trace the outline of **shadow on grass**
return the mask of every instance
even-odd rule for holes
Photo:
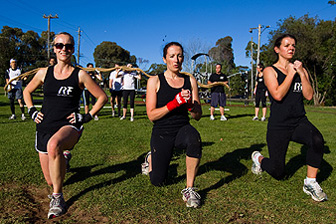
[[[286,165],[285,169],[286,173],[286,175],[284,179],[288,179],[292,177],[300,168],[306,165],[306,156],[308,148],[306,146],[302,146],[301,149],[301,154],[298,155],[290,159],[290,160]],[[316,178],[318,183],[320,183],[326,180],[331,174],[333,170],[333,168],[328,162],[323,159],[318,173]],[[324,153],[329,155],[330,151],[329,147],[325,145],[324,148]]]
[[[242,148],[226,154],[222,157],[215,161],[210,162],[206,163],[199,167],[198,175],[200,175],[208,172],[214,170],[222,171],[230,173],[232,175],[227,176],[211,186],[207,188],[200,191],[198,191],[204,201],[208,192],[212,190],[217,189],[221,187],[225,184],[229,183],[234,180],[241,177],[247,173],[249,169],[239,161],[244,160],[250,160],[252,152],[257,150],[260,151],[266,144],[262,143],[260,144],[254,144],[247,148]]]
[[[75,174],[65,181],[64,186],[72,184],[86,179],[91,177],[105,174],[114,173],[121,171],[125,171],[125,173],[121,176],[107,181],[101,182],[86,188],[77,194],[71,197],[67,202],[67,204],[69,207],[82,196],[86,194],[91,191],[99,189],[113,184],[118,183],[127,179],[134,177],[140,173],[140,164],[142,163],[146,153],[144,153],[135,160],[123,163],[110,166],[91,172],[93,168],[99,165],[99,164],[91,166],[80,167],[72,169],[71,168],[71,172],[75,172]]]

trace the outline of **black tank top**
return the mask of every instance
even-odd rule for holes
[[[299,120],[305,117],[305,111],[303,102],[302,87],[300,76],[296,73],[290,86],[288,92],[281,101],[275,101],[271,95],[269,96],[271,102],[269,123],[268,124],[268,128],[275,129],[293,127],[297,125]],[[277,78],[279,85],[283,82],[286,77],[287,76],[274,66],[271,67],[276,71],[278,76]]]
[[[82,90],[79,86],[79,81],[78,74],[80,69],[76,67],[68,78],[63,80],[57,80],[54,76],[54,66],[50,66],[47,71],[44,83],[43,91],[44,95],[43,103],[41,111],[44,115],[43,120],[40,124],[37,124],[37,131],[48,133],[54,133],[62,127],[62,126],[70,124],[67,118],[71,113],[75,112],[79,112],[79,102]]]
[[[266,87],[264,83],[264,76],[259,77],[258,75],[257,77],[257,91],[266,91]]]
[[[189,123],[189,119],[188,112],[186,105],[185,104],[171,111],[165,116],[158,120],[154,121],[154,128],[162,129],[161,128],[174,130],[173,129],[179,128]],[[160,87],[157,93],[157,103],[156,107],[159,108],[165,106],[169,102],[174,99],[176,95],[184,89],[188,89],[191,91],[190,77],[186,75],[181,75],[184,79],[184,83],[182,88],[174,88],[169,85],[166,80],[164,74],[159,74]]]

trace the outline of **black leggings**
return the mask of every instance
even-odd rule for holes
[[[132,108],[133,110],[134,106],[135,92],[135,90],[123,90],[123,108],[127,108],[128,100],[128,96],[130,96],[130,108]]]
[[[256,93],[255,103],[255,107],[259,107],[260,103],[260,99],[261,100],[263,109],[265,106],[266,108],[266,90],[258,90]]]
[[[151,182],[153,185],[158,186],[163,184],[166,178],[168,173],[168,169],[172,156],[174,147],[182,149],[186,149],[186,156],[194,158],[201,158],[202,152],[202,147],[200,135],[198,131],[193,127],[189,123],[188,125],[183,126],[174,133],[168,134],[164,131],[159,131],[153,129],[151,139],[151,157],[152,171],[149,173]]]
[[[298,125],[294,128],[277,130],[272,129],[268,129],[267,134],[267,141],[269,154],[270,158],[263,158],[261,165],[262,169],[264,170],[276,179],[280,179],[284,178],[285,174],[285,158],[288,147],[289,141],[292,141],[303,144],[308,146],[308,149],[306,157],[306,164],[315,168],[319,168],[322,161],[323,157],[324,140],[322,135],[319,131],[314,125],[309,122],[307,118],[305,118],[300,120]]]

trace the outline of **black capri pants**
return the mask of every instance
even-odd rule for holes
[[[130,96],[130,108],[132,108],[133,110],[134,106],[135,92],[135,90],[123,90],[122,94],[123,98],[123,108],[127,108],[128,100],[128,96]]]
[[[202,145],[200,135],[198,131],[194,127],[189,124],[187,124],[174,132],[168,133],[164,130],[153,129],[150,143],[151,147],[151,158],[152,170],[149,174],[150,178],[152,184],[156,186],[162,185],[167,177],[169,165],[173,154],[174,147],[181,149],[186,149],[186,156],[194,158],[201,158],[202,152]]]
[[[264,170],[276,179],[280,179],[284,178],[285,174],[285,157],[287,152],[289,141],[293,141],[308,146],[308,149],[306,157],[306,164],[315,168],[319,168],[322,161],[323,157],[324,140],[322,135],[316,127],[305,117],[299,121],[298,125],[294,128],[288,129],[268,129],[267,134],[267,141],[269,154],[269,158],[265,158],[262,160],[261,167]]]
[[[266,90],[257,90],[256,94],[255,103],[255,107],[259,107],[260,103],[260,101],[262,102],[262,106],[263,108],[266,107]]]

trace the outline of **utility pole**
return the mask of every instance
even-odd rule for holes
[[[254,80],[253,71],[253,38],[251,35],[251,99],[253,99],[253,78]]]
[[[250,28],[249,32],[250,32],[251,34],[254,29],[258,29],[258,40],[257,55],[256,70],[256,75],[258,71],[257,72],[257,67],[259,63],[260,53],[260,41],[262,32],[266,31],[264,30],[271,27],[269,26],[264,27],[263,25],[259,24],[257,28]],[[253,93],[252,91],[252,95],[253,97]],[[261,29],[264,28],[263,30]]]
[[[48,57],[48,61],[50,58],[50,19],[54,19],[59,17],[58,16],[56,13],[55,16],[52,16],[51,14],[48,16],[47,17],[44,13],[43,18],[48,19],[48,33],[47,31],[48,37],[47,43],[48,47],[47,55]]]
[[[80,27],[78,27],[78,32],[77,30],[78,34],[78,41],[77,56],[77,63],[79,66],[80,62],[80,39],[82,30],[81,32]]]

